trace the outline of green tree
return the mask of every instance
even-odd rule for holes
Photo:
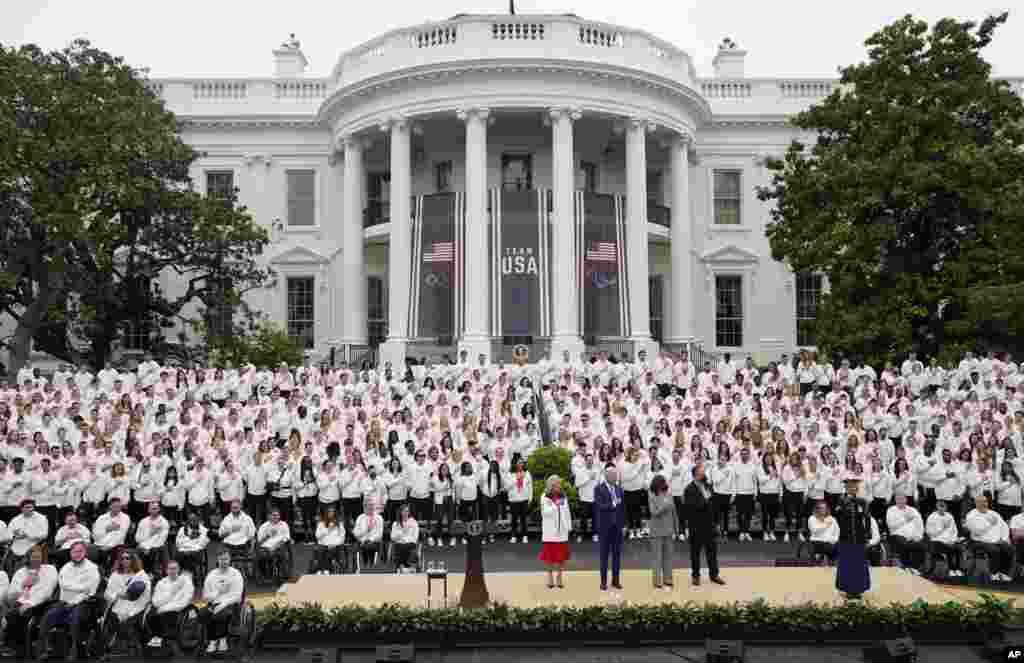
[[[958,352],[977,343],[978,322],[995,321],[989,332],[1007,334],[1022,331],[1020,311],[1024,308],[1024,251],[1017,239],[1024,220],[1024,160],[1022,124],[1024,106],[1005,82],[991,79],[991,67],[980,55],[1008,15],[1002,14],[977,23],[943,19],[932,27],[908,15],[868,38],[868,61],[841,70],[841,84],[827,99],[795,117],[792,124],[817,136],[811,148],[795,141],[781,160],[770,161],[771,185],[757,190],[760,199],[774,203],[767,232],[775,260],[785,261],[794,272],[826,274],[829,286],[819,305],[815,331],[824,352],[858,355],[876,362],[913,349],[927,355]]]
[[[64,50],[47,53],[32,44],[15,49],[0,46],[0,313],[15,322],[12,336],[0,340],[9,350],[13,372],[24,364],[32,347],[66,361],[100,367],[107,363],[116,344],[128,329],[142,325],[157,337],[161,328],[188,321],[186,312],[217,297],[235,297],[271,278],[256,262],[269,237],[233,199],[207,198],[194,190],[188,171],[200,155],[180,139],[178,120],[147,87],[144,72],[131,68],[122,60],[79,40]],[[164,273],[183,285],[178,291],[165,292],[157,284]]]
[[[234,334],[213,336],[205,334],[208,361],[214,365],[221,366],[228,365],[239,366],[251,364],[261,368],[275,368],[283,362],[291,366],[302,366],[304,359],[304,348],[301,340],[289,336],[287,331],[267,321],[254,321],[249,327],[239,325]]]
[[[572,453],[568,450],[556,445],[547,445],[535,450],[529,457],[527,461],[527,468],[534,481],[533,499],[531,505],[531,511],[539,513],[540,503],[540,498],[544,495],[545,483],[549,476],[557,476],[561,478],[563,491],[568,499],[572,510],[575,516],[578,502],[578,497],[571,474]]]

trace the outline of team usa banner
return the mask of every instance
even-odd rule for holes
[[[492,334],[496,336],[527,336],[546,337],[550,335],[550,236],[548,220],[549,190],[504,191],[496,189],[490,192],[492,277]]]

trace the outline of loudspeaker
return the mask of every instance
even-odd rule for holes
[[[415,658],[415,649],[413,644],[407,645],[396,645],[378,646],[376,649],[376,663],[412,663]]]
[[[301,663],[337,663],[340,657],[339,650],[317,649],[300,649],[297,660]]]
[[[916,663],[919,659],[916,645],[912,639],[910,637],[884,641],[881,645],[863,649],[865,663]]]
[[[710,639],[705,642],[706,648],[706,663],[741,663],[745,660],[744,643],[740,641],[710,640]]]

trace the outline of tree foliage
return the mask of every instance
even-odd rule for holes
[[[240,366],[251,364],[261,368],[275,368],[283,363],[292,366],[301,366],[304,361],[304,346],[300,339],[289,336],[286,330],[270,322],[263,320],[254,320],[251,325],[243,328],[241,324],[233,335],[212,335],[204,333],[208,350],[207,362],[216,366]]]
[[[933,356],[975,346],[980,332],[993,342],[1024,330],[1024,250],[1017,240],[1024,217],[1024,106],[1005,82],[991,79],[991,68],[980,54],[1007,18],[1006,13],[977,23],[943,19],[932,27],[908,15],[868,38],[868,61],[842,69],[840,85],[827,99],[793,118],[796,127],[817,134],[813,146],[794,141],[782,160],[770,161],[771,185],[757,190],[760,199],[774,203],[768,233],[774,259],[785,261],[795,273],[825,273],[829,286],[818,307],[815,331],[822,350],[880,361],[911,349]]]
[[[17,323],[11,337],[0,340],[11,352],[14,371],[26,360],[31,347],[67,361],[100,367],[107,363],[118,340],[134,325],[149,326],[157,337],[159,328],[188,322],[188,311],[232,298],[265,283],[270,275],[255,262],[269,238],[234,198],[206,197],[194,189],[189,172],[200,155],[180,138],[178,120],[147,87],[144,72],[133,69],[123,61],[80,40],[61,51],[47,53],[35,46],[0,49],[0,313]],[[163,277],[184,286],[171,292],[159,287]]]

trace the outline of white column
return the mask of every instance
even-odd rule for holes
[[[633,343],[635,353],[647,349],[649,357],[653,356],[654,344],[650,335],[649,287],[647,209],[646,135],[655,128],[644,120],[634,118],[627,121],[626,136],[626,213],[629,297],[630,323],[629,338]]]
[[[559,362],[567,351],[572,359],[581,356],[585,349],[579,330],[577,268],[575,256],[575,163],[573,122],[581,116],[580,111],[569,109],[550,109],[552,136],[553,223],[551,261],[552,335],[551,340],[551,358]]]
[[[367,340],[367,289],[363,221],[363,191],[365,178],[363,156],[363,139],[348,135],[343,141],[344,154],[343,201],[344,209],[342,239],[342,279],[339,285],[343,292],[343,306],[341,316],[342,342],[346,344],[365,344]]]
[[[694,340],[692,243],[689,188],[689,157],[688,152],[692,137],[685,133],[672,137],[669,148],[672,189],[670,239],[671,245],[670,252],[671,278],[668,299],[669,320],[667,325],[666,342],[673,344],[688,344]]]
[[[389,335],[381,350],[381,362],[390,362],[395,370],[404,370],[408,337],[408,326],[411,262],[411,210],[410,206],[411,184],[411,156],[410,123],[404,118],[397,118],[384,123],[381,129],[390,133],[390,233],[388,267]]]
[[[474,363],[481,354],[489,360],[491,353],[490,310],[490,295],[487,197],[487,136],[490,111],[485,108],[459,110],[458,117],[466,124],[465,145],[465,189],[466,219],[464,236],[465,276],[462,286],[465,292],[465,311],[464,324],[458,344],[460,353],[465,350]]]

